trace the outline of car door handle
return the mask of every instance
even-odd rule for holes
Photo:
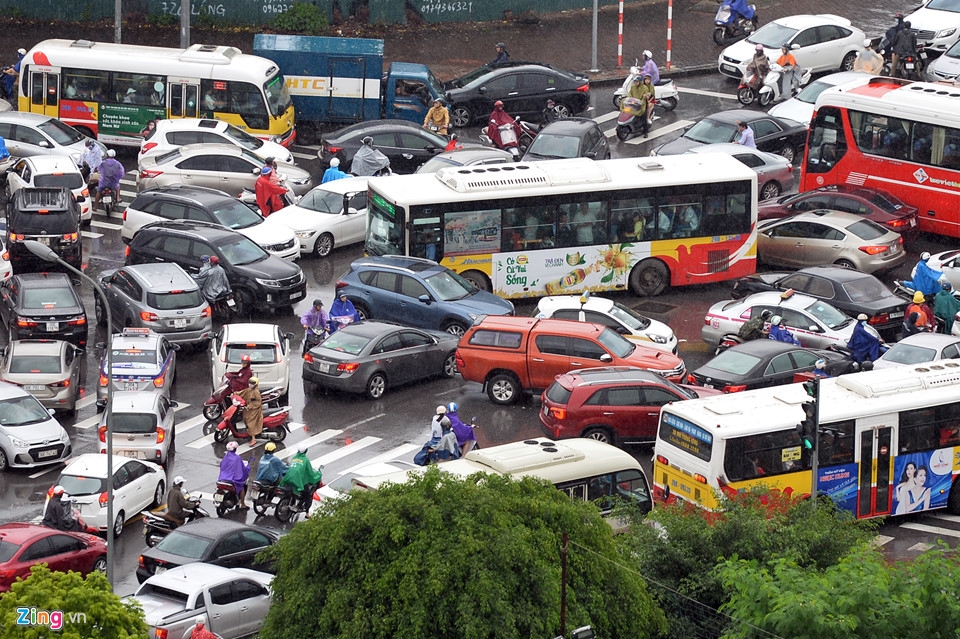
[[[519,92],[515,91],[514,92],[510,92],[506,95],[510,96],[514,96],[518,95]]]
[[[659,412],[652,412],[648,413],[648,416],[654,417],[659,415]]]
[[[602,415],[607,416],[612,416],[616,413],[612,412],[608,412],[604,411],[606,412],[602,412]]]
[[[241,613],[242,612],[246,612],[248,609],[248,607],[247,606],[243,606],[239,609]]]
[[[402,152],[402,157],[409,160],[413,158],[413,154],[403,153]]]
[[[583,365],[582,363],[578,362],[571,362],[570,364],[571,366],[582,367]]]
[[[835,249],[839,249],[842,247],[839,245],[835,244],[831,247]]]

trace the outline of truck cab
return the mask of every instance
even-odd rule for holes
[[[403,119],[418,123],[422,123],[433,101],[444,96],[444,92],[442,86],[425,65],[412,63],[394,62],[390,66],[383,79],[383,119]]]

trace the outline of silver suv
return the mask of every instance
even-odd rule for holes
[[[203,342],[213,336],[211,310],[201,293],[196,281],[176,263],[168,262],[125,266],[121,268],[104,271],[100,277],[99,284],[106,296],[112,313],[113,328],[130,327],[142,327],[164,336],[172,343],[191,344]],[[100,296],[95,296],[95,308],[98,325],[105,326],[107,319]]]
[[[160,464],[166,464],[168,457],[174,448],[175,411],[179,404],[161,393],[145,391],[120,391],[113,394],[111,420],[114,455],[145,460]],[[100,453],[106,453],[106,412],[103,412],[99,427]]]

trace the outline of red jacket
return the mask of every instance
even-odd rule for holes
[[[259,208],[264,217],[268,216],[272,213],[283,208],[283,204],[279,196],[287,192],[285,187],[272,181],[269,174],[265,175],[261,175],[257,180],[255,186],[256,201]]]

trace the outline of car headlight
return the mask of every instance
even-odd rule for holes
[[[263,286],[273,288],[278,288],[281,286],[278,280],[266,279],[255,278],[256,281]]]
[[[645,336],[651,341],[658,344],[664,344],[668,343],[667,338],[659,335],[646,333]]]
[[[316,234],[316,230],[301,230],[297,231],[294,231],[295,236],[300,239],[307,239],[311,237]]]
[[[30,444],[27,442],[18,438],[10,436],[11,443],[16,447],[21,448],[29,448]]]
[[[935,38],[944,38],[952,35],[956,32],[956,28],[949,28],[936,33]]]

